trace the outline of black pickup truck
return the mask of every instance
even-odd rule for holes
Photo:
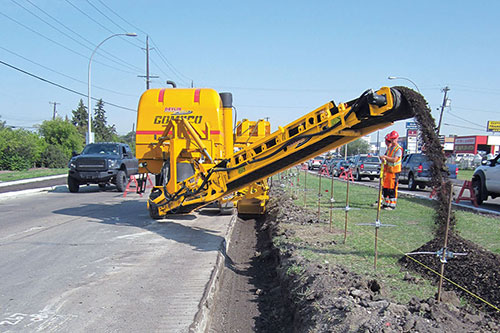
[[[399,178],[399,183],[408,183],[408,190],[415,190],[417,186],[422,189],[430,185],[431,178],[430,167],[432,162],[422,153],[414,153],[404,156],[401,165],[402,169]],[[447,164],[448,170],[448,177],[452,179],[456,179],[458,170],[456,164]]]
[[[69,191],[73,193],[78,192],[80,185],[98,184],[100,188],[104,190],[106,188],[106,184],[111,183],[116,185],[118,191],[123,192],[127,185],[129,176],[138,173],[138,162],[128,145],[121,143],[107,143],[95,143],[89,144],[85,147],[80,155],[73,156],[69,163],[69,172],[67,182]]]

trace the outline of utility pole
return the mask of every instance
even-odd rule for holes
[[[53,115],[52,120],[55,120],[57,114],[56,105],[61,104],[57,102],[49,102],[49,104],[53,104]]]
[[[149,44],[149,36],[146,36],[146,48],[144,49],[146,52],[146,75],[138,75],[138,77],[146,78],[146,87],[147,91],[150,87],[150,84],[151,78],[157,78],[160,76],[150,75],[149,66],[149,49],[150,51]]]
[[[444,96],[441,108],[439,121],[437,130],[437,134],[439,137],[440,132],[440,128],[441,126],[444,109],[447,105],[448,100],[447,97],[447,92],[451,89],[447,86],[446,86],[441,90],[444,92]]]

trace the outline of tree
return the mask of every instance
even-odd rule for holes
[[[6,121],[1,121],[0,119],[0,130],[4,129],[5,127],[6,129]],[[1,119],[1,115],[0,117]]]
[[[118,140],[116,141],[128,144],[131,149],[134,153],[135,155],[135,145],[136,135],[135,131],[131,131],[125,135],[121,136],[118,136]]]
[[[357,139],[347,145],[347,155],[350,156],[360,154],[365,154],[369,152],[370,150],[370,144],[364,140],[362,139]],[[342,148],[341,151],[345,151]]]
[[[81,99],[80,98],[79,104],[76,110],[72,110],[72,117],[71,122],[77,129],[83,139],[82,143],[83,142],[85,142],[86,134],[88,130],[87,123],[88,125],[88,116],[87,107],[83,104],[83,100]]]
[[[56,146],[63,152],[66,157],[66,161],[70,159],[72,151],[82,151],[83,139],[77,128],[70,123],[59,118],[57,119],[43,122],[40,127],[39,130],[40,135],[44,138],[48,145]],[[57,155],[53,149],[50,153],[55,153],[52,155]]]
[[[96,137],[96,141],[105,141],[110,142],[116,139],[116,130],[114,125],[108,126],[107,123],[106,112],[104,109],[104,103],[102,99],[99,99],[94,110],[93,128]]]
[[[5,170],[24,170],[34,166],[40,159],[40,157],[47,145],[43,139],[38,134],[22,129],[13,130],[9,128],[4,128],[0,130],[0,169]]]

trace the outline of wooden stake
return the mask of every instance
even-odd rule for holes
[[[307,189],[306,185],[307,175],[307,169],[305,169],[304,172],[304,207],[307,207],[306,199]]]
[[[331,188],[330,193],[331,191],[330,206],[330,226],[329,231],[330,233],[334,230],[331,229],[333,228],[332,224],[333,220],[332,221],[333,210],[334,194],[333,196],[334,184],[334,179],[332,175],[331,182]]]
[[[320,221],[320,212],[321,196],[321,188],[322,176],[320,172],[319,176],[319,180],[318,195],[318,224]]]
[[[348,219],[349,201],[349,185],[350,181],[348,179],[347,181],[346,200],[345,219],[345,223],[344,238],[343,242],[344,244],[346,243],[347,233]]]

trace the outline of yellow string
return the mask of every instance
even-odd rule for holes
[[[442,276],[445,280],[466,292],[467,293],[472,296],[483,302],[497,311],[500,311],[500,309],[494,305],[477,295],[463,287],[431,268],[426,265],[418,260],[406,254],[406,253],[390,243],[384,240],[379,237],[377,237],[377,239],[397,251],[404,255],[406,257],[412,260],[418,264],[419,264],[433,273],[440,277]],[[361,229],[360,229],[362,233],[366,234],[370,236],[372,235]]]

